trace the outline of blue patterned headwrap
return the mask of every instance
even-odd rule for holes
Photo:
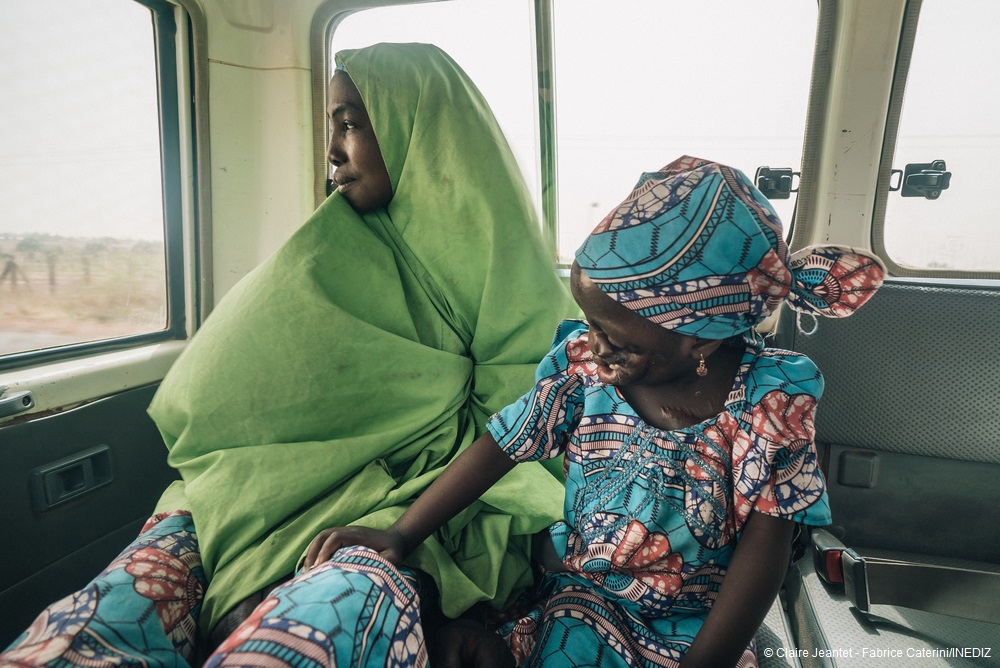
[[[764,196],[740,170],[685,155],[657,172],[643,174],[632,193],[596,227],[575,255],[580,268],[606,294],[643,317],[679,333],[710,339],[725,339],[751,330],[787,299],[793,310],[831,317],[846,317],[867,301],[881,285],[885,267],[878,258],[862,251],[840,246],[812,246],[789,257],[780,219]]]

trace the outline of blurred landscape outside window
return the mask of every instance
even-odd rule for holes
[[[20,0],[16,6],[5,7],[5,20],[0,23],[0,88],[5,92],[0,111],[0,277],[0,356],[164,330],[167,322],[164,236],[156,62],[151,12],[131,0],[101,3],[99,10],[88,0]]]

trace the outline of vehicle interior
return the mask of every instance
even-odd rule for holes
[[[581,240],[637,178],[685,153],[734,165],[751,177],[783,218],[791,250],[826,242],[873,251],[889,269],[885,284],[868,305],[849,319],[816,321],[786,309],[768,322],[774,345],[810,355],[826,378],[817,418],[817,436],[834,524],[798,535],[789,575],[756,638],[761,666],[882,666],[909,660],[926,667],[1000,665],[1000,374],[1000,214],[990,205],[992,158],[1000,152],[998,4],[990,0],[731,0],[707,3],[575,0],[104,0],[18,0],[4,4],[0,32],[0,74],[7,97],[1,108],[0,279],[0,521],[7,547],[0,555],[0,649],[14,640],[45,606],[88,583],[135,535],[176,473],[146,408],[164,375],[225,294],[281,245],[328,195],[326,93],[336,51],[384,41],[435,43],[453,56],[483,91],[515,153],[563,277]]]

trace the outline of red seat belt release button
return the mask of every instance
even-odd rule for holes
[[[825,561],[826,567],[825,578],[829,583],[840,584],[844,583],[842,556],[842,550],[830,550],[825,553]]]

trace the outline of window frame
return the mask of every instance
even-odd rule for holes
[[[149,9],[153,25],[154,51],[158,108],[162,204],[163,208],[166,306],[166,323],[164,329],[94,341],[84,341],[42,349],[0,355],[0,372],[45,363],[60,361],[167,341],[187,338],[187,313],[185,301],[186,283],[184,244],[184,184],[181,115],[178,87],[178,33],[175,13],[177,6],[165,0],[129,0]]]

